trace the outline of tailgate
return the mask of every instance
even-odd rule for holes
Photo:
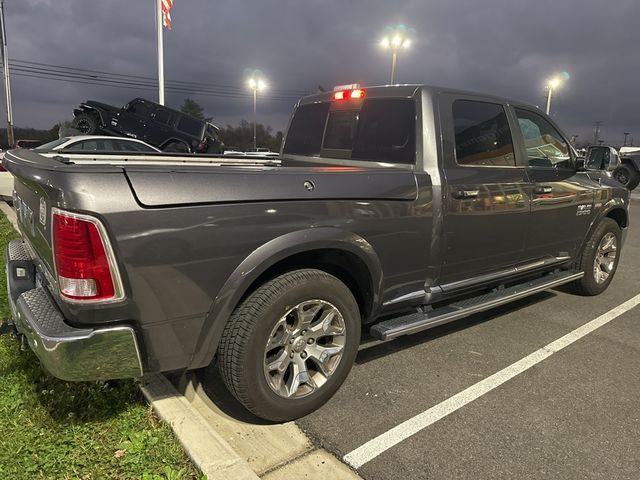
[[[132,197],[121,168],[102,165],[89,168],[78,165],[62,163],[58,160],[44,157],[30,150],[14,150],[6,153],[3,160],[3,165],[14,177],[14,205],[21,234],[37,258],[39,264],[52,279],[54,271],[51,240],[51,209],[55,207],[78,211],[94,211],[98,202],[97,195],[121,195],[125,192]],[[123,186],[119,189],[114,187],[118,182]],[[119,182],[112,181],[119,177]]]

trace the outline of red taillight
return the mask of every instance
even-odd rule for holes
[[[53,247],[55,263],[60,293],[66,298],[74,300],[111,300],[117,298],[114,280],[114,275],[111,270],[105,242],[100,230],[98,220],[85,216],[79,216],[54,210],[53,217]]]
[[[333,99],[336,100],[359,99],[364,98],[365,94],[365,89],[354,89],[352,90],[342,90],[334,92]]]
[[[334,93],[334,100],[341,100],[345,99],[345,91],[338,91]]]

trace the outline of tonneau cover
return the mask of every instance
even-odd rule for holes
[[[138,201],[143,205],[153,207],[194,204],[215,203],[302,200],[341,199],[351,199],[366,200],[375,199],[398,200],[412,200],[416,198],[417,189],[413,172],[403,169],[383,168],[323,167],[310,168],[282,167],[277,168],[221,167],[207,169],[169,170],[160,171],[147,168],[125,167],[125,171]]]

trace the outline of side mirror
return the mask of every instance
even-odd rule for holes
[[[620,158],[619,154],[616,149],[612,148],[614,147],[609,147],[609,160],[607,164],[605,165],[605,169],[610,172],[615,170],[620,164]]]
[[[576,171],[584,171],[586,170],[585,165],[585,158],[583,157],[580,157],[576,158]]]

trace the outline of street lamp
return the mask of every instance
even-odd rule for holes
[[[252,90],[253,94],[253,112],[254,116],[253,129],[253,138],[254,150],[258,151],[257,150],[257,95],[258,91],[262,91],[266,89],[267,85],[265,81],[262,77],[260,71],[254,71],[250,78],[247,80],[248,87]]]
[[[560,74],[555,76],[548,80],[546,87],[547,91],[547,95],[546,112],[548,116],[550,113],[551,99],[553,95],[553,91],[559,87],[562,83],[570,78],[570,76],[567,72],[563,72]]]
[[[415,34],[415,30],[404,25],[398,25],[395,27],[387,27],[385,30],[385,34],[380,42],[380,46],[385,49],[390,49],[392,54],[391,78],[390,83],[392,85],[396,83],[396,78],[397,60],[399,51],[410,47],[411,43],[411,37]]]

